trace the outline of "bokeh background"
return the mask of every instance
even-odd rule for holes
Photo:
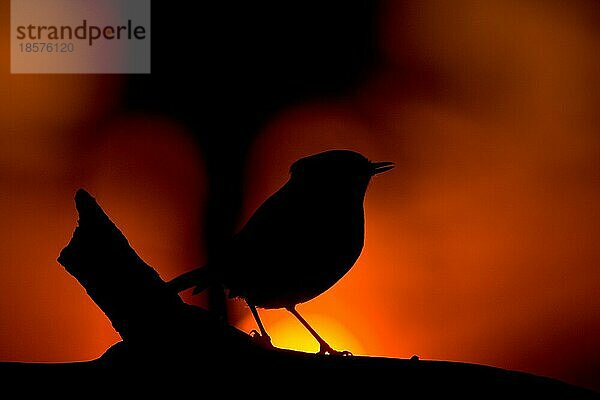
[[[152,2],[152,75],[11,75],[9,69],[9,0],[0,3],[0,361],[66,361],[95,359],[119,339],[106,318],[55,260],[77,223],[72,197],[78,186],[90,190],[140,254],[166,280],[203,263],[219,250],[268,195],[285,182],[290,164],[302,156],[333,148],[355,149],[374,160],[395,160],[398,168],[373,180],[366,199],[366,247],[356,266],[337,286],[299,309],[334,346],[362,354],[474,362],[542,374],[600,390],[600,168],[600,7],[596,1],[473,0],[445,1],[270,1],[191,5],[188,1]],[[263,311],[262,316],[277,346],[317,351],[317,346],[293,318],[280,311]],[[255,326],[242,302],[225,300],[214,290],[208,295],[185,299],[227,314],[231,322],[247,331]]]

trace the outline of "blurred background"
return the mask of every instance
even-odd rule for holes
[[[395,160],[398,168],[373,180],[366,199],[366,245],[358,264],[334,288],[298,309],[334,347],[362,354],[472,362],[531,372],[600,390],[600,207],[600,4],[595,1],[355,1],[265,1],[192,4],[186,1],[152,2],[152,75],[11,75],[9,68],[9,0],[0,0],[0,300],[0,361],[69,361],[95,359],[119,338],[103,314],[55,260],[77,224],[72,195],[82,186],[94,195],[143,258],[167,280],[209,260],[272,192],[286,181],[290,164],[300,157],[333,148],[355,149],[373,160]],[[275,345],[316,352],[318,346],[293,318],[280,310],[261,312]],[[187,292],[183,298],[224,314],[242,330],[254,329],[253,319],[241,301],[225,301],[221,293],[214,291],[193,300]]]

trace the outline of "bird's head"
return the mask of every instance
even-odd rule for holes
[[[347,150],[331,150],[303,158],[295,162],[291,167],[290,172],[293,179],[304,184],[309,186],[316,185],[325,188],[330,188],[337,191],[345,189],[355,191],[364,195],[364,193],[371,178],[375,175],[389,170],[395,167],[393,162],[372,162],[362,155],[356,152]]]

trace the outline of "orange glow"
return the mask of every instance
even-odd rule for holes
[[[279,348],[290,349],[315,353],[319,351],[319,346],[317,342],[303,326],[288,312],[284,310],[271,310],[267,311],[260,311],[261,319],[268,328],[268,332],[272,339],[273,345]],[[333,318],[327,316],[309,313],[307,314],[303,311],[307,308],[303,306],[297,309],[317,331],[334,349],[339,350],[351,349],[354,355],[365,354],[362,346],[349,329],[338,322]],[[240,329],[247,332],[257,329],[256,323],[251,315],[235,325]]]
[[[0,361],[66,361],[94,359],[119,339],[106,317],[91,300],[80,285],[55,261],[62,247],[68,242],[77,220],[72,199],[76,189],[83,186],[96,196],[142,257],[168,279],[202,262],[203,249],[198,237],[205,186],[205,179],[202,161],[187,129],[167,119],[142,115],[122,116],[116,114],[122,82],[119,76],[83,75],[10,75],[9,70],[9,23],[0,25],[0,183],[0,217],[4,225],[1,231],[0,274]],[[9,22],[9,1],[1,1],[0,18]]]
[[[585,8],[564,10],[550,3],[462,1],[456,4],[440,1],[410,3],[389,1],[382,17],[382,48],[388,62],[353,96],[326,103],[316,101],[284,111],[263,130],[248,164],[246,218],[270,194],[287,180],[287,167],[299,157],[336,147],[357,150],[375,160],[393,160],[398,168],[373,180],[366,199],[366,248],[354,269],[328,292],[302,307],[308,313],[327,316],[352,332],[367,354],[467,361],[533,372],[593,386],[590,372],[580,373],[600,360],[600,299],[600,279],[598,241],[600,223],[598,173],[600,143],[597,113],[598,100],[591,97],[590,87],[598,87],[599,31],[584,20]]]
[[[96,358],[119,338],[104,315],[85,293],[82,287],[55,261],[61,249],[69,240],[77,219],[73,204],[73,195],[78,187],[85,187],[95,195],[125,233],[136,250],[167,279],[202,261],[198,236],[204,174],[201,161],[186,130],[174,123],[157,118],[118,118],[112,115],[120,84],[118,78],[77,75],[9,75],[7,57],[3,56],[0,65],[0,183],[3,194],[0,198],[0,217],[2,221],[0,267],[0,327],[0,360],[25,361],[70,361]],[[3,31],[0,40],[1,54],[8,55],[8,31]],[[98,121],[112,120],[112,124],[97,130]],[[6,22],[8,9],[3,2],[0,15]]]
[[[68,152],[50,153],[46,161],[51,168],[39,163],[12,163],[11,149],[3,147],[0,156],[8,161],[2,170],[0,183],[4,196],[0,197],[0,215],[5,227],[0,233],[3,249],[0,255],[0,264],[8,267],[0,269],[0,281],[4,283],[0,295],[0,325],[11,329],[0,329],[0,359],[19,361],[68,361],[94,359],[119,339],[106,317],[86,294],[83,288],[55,261],[60,250],[69,240],[77,219],[73,204],[73,194],[78,187],[85,187],[93,193],[142,257],[168,279],[202,262],[202,245],[196,241],[205,184],[201,160],[184,128],[167,120],[141,116],[116,119],[100,132],[90,132],[87,138],[78,136],[79,141],[68,141],[69,135],[62,136],[63,144],[77,149],[80,157]],[[35,147],[44,137],[30,135],[29,142]],[[24,117],[16,114],[15,119]]]
[[[89,156],[88,174],[82,184],[101,200],[102,206],[128,238],[136,250],[146,262],[158,269],[162,277],[167,280],[194,266],[201,265],[203,254],[202,245],[198,239],[206,187],[205,177],[200,155],[187,129],[166,119],[140,115],[116,120],[87,145],[94,149]]]

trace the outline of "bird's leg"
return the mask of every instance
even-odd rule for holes
[[[320,350],[318,354],[325,354],[346,356],[350,356],[353,354],[348,351],[339,351],[335,350],[320,337],[320,336],[297,311],[294,306],[290,307],[285,308],[299,320],[302,324],[313,336],[318,342],[320,346]]]
[[[255,330],[251,331],[250,334],[257,342],[260,345],[267,348],[273,348],[270,336],[268,335],[260,318],[258,312],[256,308],[253,304],[247,303],[256,321],[260,331],[260,333]]]

